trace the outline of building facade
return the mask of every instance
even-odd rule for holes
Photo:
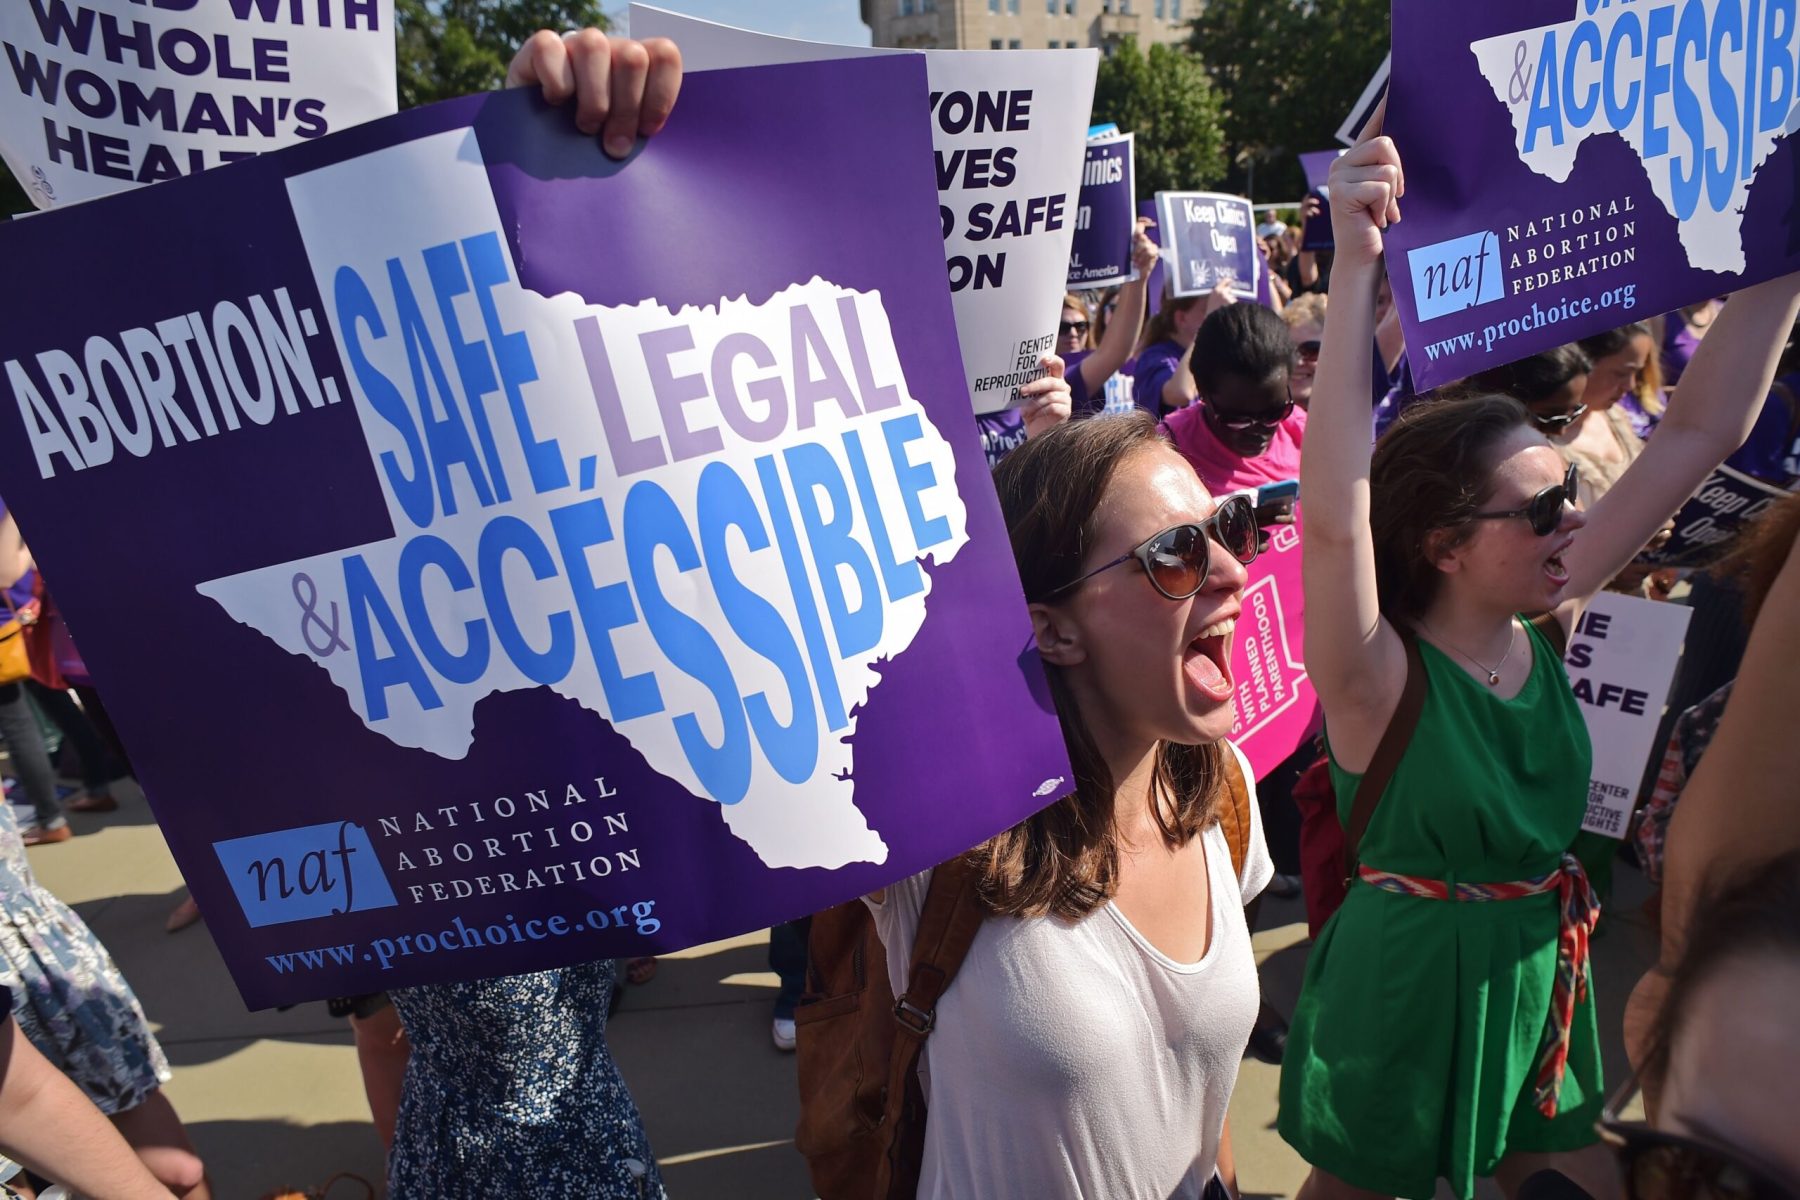
[[[1097,47],[1108,52],[1127,37],[1135,37],[1138,45],[1185,42],[1188,33],[1187,22],[1197,15],[1202,0],[860,0],[861,19],[873,30],[873,45],[919,49],[1051,49]]]

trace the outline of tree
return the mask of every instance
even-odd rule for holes
[[[1147,54],[1139,52],[1134,39],[1126,38],[1099,66],[1093,113],[1096,122],[1115,122],[1122,131],[1135,133],[1134,158],[1135,183],[1141,197],[1159,190],[1193,190],[1212,186],[1221,181],[1226,169],[1221,103],[1201,61],[1182,48],[1153,43]]]
[[[1284,201],[1302,196],[1306,186],[1296,155],[1333,146],[1335,132],[1379,64],[1390,43],[1389,0],[1209,0],[1191,25],[1189,48],[1204,64],[1212,83],[1224,99],[1225,150],[1231,165],[1225,181],[1231,190],[1248,191],[1252,174],[1258,195]]]
[[[506,69],[519,45],[538,29],[564,30],[589,26],[605,29],[609,23],[597,0],[396,0],[398,95],[401,108],[497,88],[503,83]]]

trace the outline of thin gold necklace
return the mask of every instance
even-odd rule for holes
[[[1509,618],[1509,642],[1506,652],[1498,663],[1491,668],[1440,635],[1421,619],[1418,623],[1435,638],[1486,673],[1489,686],[1497,687],[1500,680],[1500,671],[1509,659],[1516,642],[1517,627],[1513,621]]]

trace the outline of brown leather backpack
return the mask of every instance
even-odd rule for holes
[[[913,1200],[923,1158],[926,1105],[918,1074],[920,1057],[936,1020],[936,1004],[950,984],[987,913],[977,895],[978,872],[965,856],[935,868],[923,905],[905,993],[896,1001],[889,984],[884,946],[861,899],[815,914],[810,929],[805,994],[796,1013],[798,1074],[802,1109],[795,1139],[821,1200]],[[1234,752],[1225,754],[1227,796],[1219,818],[1237,874],[1242,873],[1250,832],[1249,790]]]

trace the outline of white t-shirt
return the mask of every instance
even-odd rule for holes
[[[1178,964],[1153,948],[1111,902],[1080,920],[995,918],[985,921],[939,1006],[921,1074],[929,1107],[919,1200],[1197,1200],[1212,1175],[1228,1103],[1259,1005],[1259,983],[1242,906],[1259,894],[1273,874],[1251,786],[1251,832],[1243,874],[1234,878],[1227,840],[1216,824],[1202,834],[1210,877],[1211,935],[1207,952],[1197,964]],[[890,886],[883,904],[869,904],[886,949],[890,982],[897,996],[904,990],[916,928],[930,878],[928,871]],[[1254,777],[1239,752],[1246,779]]]

